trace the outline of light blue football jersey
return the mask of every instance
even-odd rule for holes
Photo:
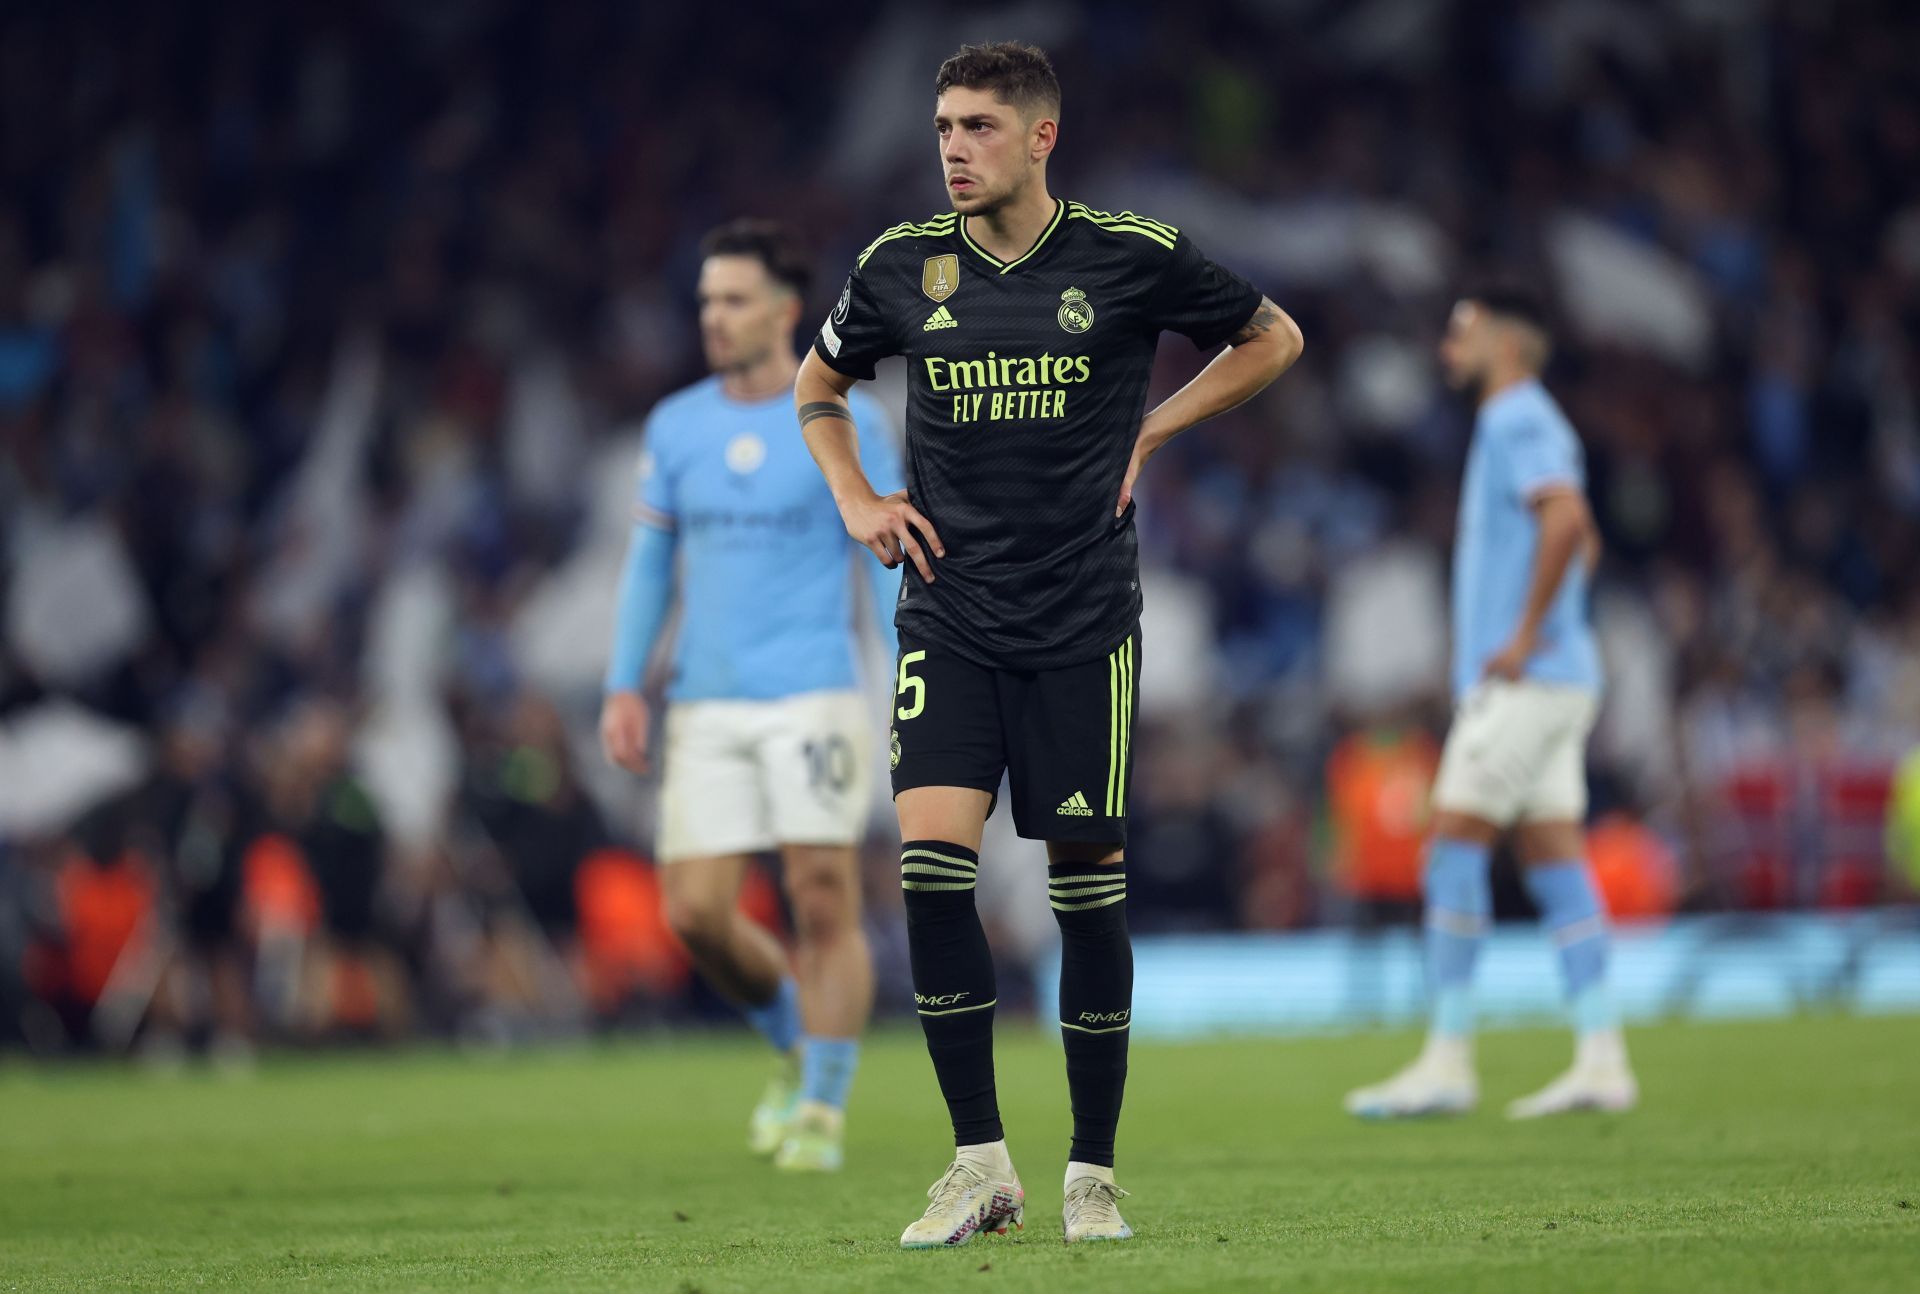
[[[667,694],[670,700],[773,699],[807,692],[856,686],[856,638],[852,615],[851,580],[856,570],[869,579],[883,633],[889,640],[899,577],[848,536],[827,484],[810,456],[798,426],[791,390],[762,401],[740,402],[726,396],[715,376],[663,399],[647,420],[636,509],[637,520],[675,533],[682,617]],[[900,460],[878,403],[856,391],[849,396],[862,466],[876,491],[885,494],[905,487]]]
[[[1529,503],[1543,489],[1561,484],[1585,491],[1584,453],[1579,439],[1559,406],[1538,381],[1529,380],[1508,388],[1483,405],[1477,415],[1460,499],[1453,565],[1453,687],[1457,698],[1481,679],[1486,662],[1508,642],[1521,620],[1538,542],[1538,523]],[[1577,553],[1565,574],[1541,627],[1538,649],[1525,665],[1526,678],[1600,692],[1602,669],[1588,614],[1589,571]]]

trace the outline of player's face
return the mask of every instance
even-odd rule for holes
[[[1033,176],[1038,162],[1046,155],[1042,147],[1036,157],[1038,123],[1026,123],[1017,109],[998,100],[991,91],[953,87],[937,100],[935,122],[947,190],[955,211],[969,215],[991,212],[1022,192]]]
[[[1438,351],[1446,381],[1454,390],[1469,390],[1483,384],[1491,360],[1495,342],[1495,322],[1485,309],[1473,301],[1459,301],[1453,309]]]
[[[796,309],[795,295],[769,274],[763,264],[754,256],[719,255],[708,258],[702,266],[698,289],[702,341],[709,370],[719,373],[740,371],[764,362],[779,345],[790,345]]]

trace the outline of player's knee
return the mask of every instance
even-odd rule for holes
[[[1437,839],[1454,840],[1476,845],[1491,845],[1500,836],[1501,828],[1490,820],[1468,813],[1446,809],[1437,809],[1431,827],[1431,835]]]
[[[1125,845],[1119,842],[1073,841],[1050,841],[1047,846],[1050,865],[1117,867],[1123,865],[1125,860]]]
[[[676,892],[670,888],[665,897],[665,913],[668,926],[679,940],[697,955],[724,947],[732,914],[732,906],[708,894],[688,891]]]
[[[853,927],[858,921],[859,895],[855,879],[847,867],[823,866],[789,869],[786,887],[798,937],[804,942],[827,941]]]

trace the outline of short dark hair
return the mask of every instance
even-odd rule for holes
[[[963,46],[941,65],[935,79],[936,97],[955,87],[991,91],[998,99],[1019,110],[1028,121],[1043,114],[1058,118],[1061,102],[1060,86],[1046,52],[1025,43],[1008,41]]]
[[[1464,294],[1462,299],[1476,303],[1492,315],[1530,327],[1551,343],[1552,329],[1547,308],[1539,294],[1519,284],[1495,283],[1482,285]]]
[[[759,260],[771,278],[789,288],[804,300],[812,284],[812,266],[797,233],[783,223],[767,219],[739,218],[713,229],[703,239],[700,248],[703,259],[718,256],[747,256]]]

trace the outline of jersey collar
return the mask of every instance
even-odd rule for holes
[[[1067,205],[1064,200],[1056,199],[1056,208],[1054,216],[1030,248],[1021,256],[1011,261],[1002,261],[973,241],[967,230],[967,218],[963,217],[957,222],[962,242],[999,273],[1004,274],[1024,263],[1038,253],[1063,222],[1067,211]]]

